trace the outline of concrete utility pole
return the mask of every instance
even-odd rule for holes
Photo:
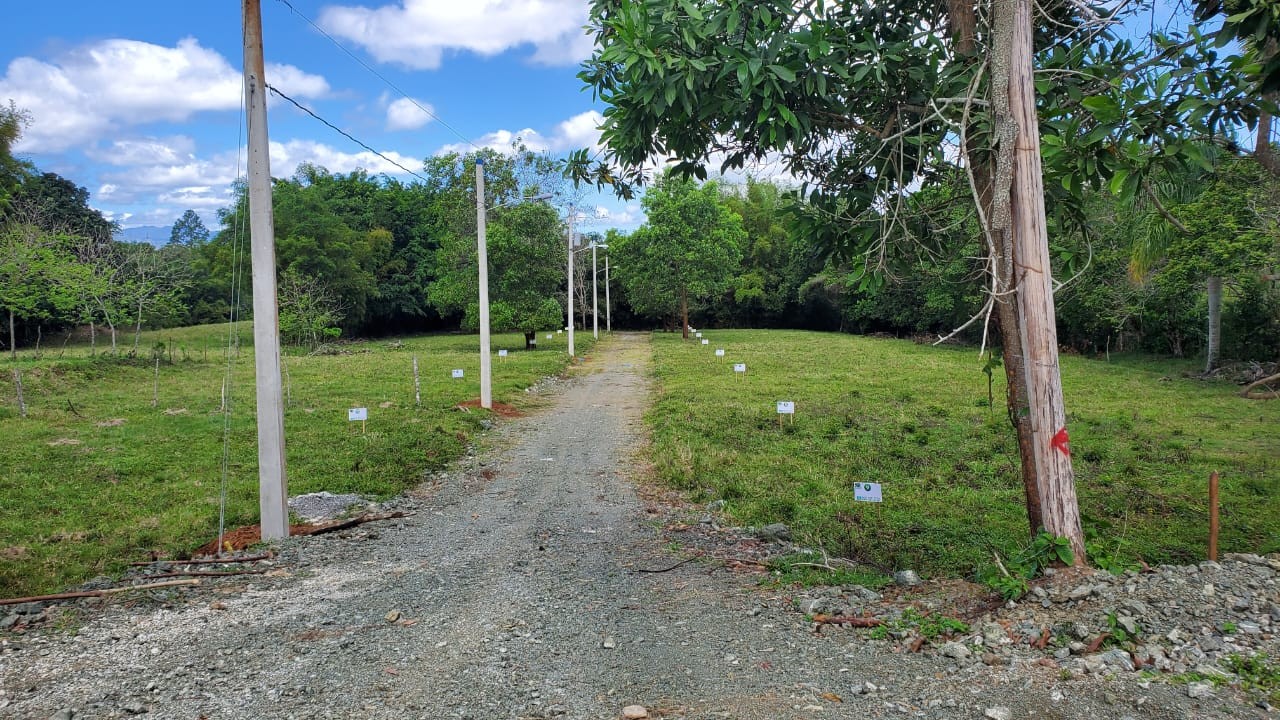
[[[606,267],[605,271],[606,275],[606,332],[611,334],[611,317],[610,288],[610,263],[608,254],[606,254]]]
[[[243,0],[244,75],[248,128],[249,207],[250,215],[256,385],[261,538],[265,540],[287,538],[287,490],[282,387],[281,379],[271,178],[269,161],[264,64],[260,0]]]
[[[592,310],[593,320],[593,337],[598,340],[598,280],[597,257],[597,244],[594,240],[591,245],[592,253],[592,268],[593,306]]]
[[[1021,331],[1034,458],[1044,528],[1049,534],[1070,539],[1077,564],[1083,564],[1086,559],[1066,426],[1055,322],[1055,311],[1049,253],[1033,70],[1033,0],[996,0],[996,14],[1011,13],[1008,97],[1011,118],[1015,126],[1013,169],[1010,204]],[[1000,35],[1001,19],[996,19],[996,36]]]
[[[568,214],[568,299],[567,303],[568,313],[567,331],[568,335],[568,352],[572,360],[576,355],[574,341],[574,260],[574,216],[576,212],[574,206],[570,204]]]
[[[480,360],[481,408],[492,409],[492,395],[491,380],[492,370],[490,352],[490,326],[486,229],[486,213],[484,193],[484,165],[482,157],[476,159],[477,234],[479,285]]]

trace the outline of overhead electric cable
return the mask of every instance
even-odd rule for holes
[[[265,86],[273,93],[292,104],[299,109],[370,152],[404,171],[406,173],[426,182],[430,181],[421,175],[409,169],[338,127],[269,84]]]
[[[477,150],[484,150],[461,133],[430,109],[424,106],[387,78],[347,48],[308,17],[299,11],[287,0],[278,0],[357,63],[410,102],[421,111],[445,127],[461,140]]]

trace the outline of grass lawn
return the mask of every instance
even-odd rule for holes
[[[88,347],[46,347],[43,360],[21,352],[16,364],[4,357],[0,388],[0,598],[57,591],[95,574],[112,573],[152,551],[178,555],[216,537],[222,484],[224,414],[220,411],[228,332],[224,324],[144,333],[139,359],[108,357],[88,357]],[[479,397],[478,336],[440,335],[346,344],[338,355],[284,354],[290,396],[285,421],[290,495],[326,490],[386,497],[419,483],[426,471],[441,468],[463,452],[488,412],[458,410],[458,403]],[[233,358],[227,499],[227,527],[257,522],[257,477],[252,332],[247,322],[240,331],[240,352]],[[539,378],[559,373],[567,362],[565,335],[540,334],[536,352],[525,352],[522,335],[494,335],[493,349],[509,349],[509,357],[494,359],[494,401],[516,404]],[[11,372],[15,366],[22,371],[28,417],[20,419]],[[420,368],[422,406],[415,407],[412,362],[416,354]],[[351,407],[368,407],[366,429],[346,419]],[[152,352],[165,342],[155,408],[155,368]],[[579,353],[590,347],[590,334],[577,334]],[[462,369],[466,377],[453,380],[451,370]]]
[[[1028,532],[1015,438],[1004,411],[1003,369],[995,371],[994,408],[988,407],[988,382],[975,348],[937,348],[904,341],[793,331],[706,331],[709,346],[663,333],[653,335],[659,396],[649,418],[655,433],[652,459],[660,479],[688,491],[695,500],[723,498],[732,517],[741,525],[788,522],[799,541],[884,571],[907,568],[940,575],[969,576],[997,550],[1004,556],[1026,544]],[[1155,563],[1199,561],[1207,556],[1207,479],[1212,469],[1222,472],[1222,551],[1280,552],[1280,402],[1241,400],[1234,385],[1182,378],[1191,363],[1129,358],[1107,362],[1064,356],[1062,371],[1077,486],[1092,554]],[[853,502],[853,482],[883,482],[883,504]],[[794,424],[777,422],[776,401],[795,402]],[[733,372],[733,363],[746,363],[746,375]]]

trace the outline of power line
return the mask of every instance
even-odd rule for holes
[[[358,139],[317,114],[313,111],[269,84],[265,86],[272,92],[327,126],[370,152],[404,171],[406,173],[426,182],[430,182],[427,178],[409,169]]]
[[[465,143],[478,150],[484,150],[450,125],[434,112],[421,104],[390,80],[360,58],[314,22],[307,16],[296,9],[289,0],[278,0],[357,63],[406,99],[421,111],[438,122]]]

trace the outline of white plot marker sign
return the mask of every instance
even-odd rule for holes
[[[715,356],[720,357],[724,357],[725,355],[725,350],[722,348],[717,348],[715,351]]]
[[[465,374],[463,369],[453,369],[451,375],[455,379],[464,378]]]
[[[880,483],[862,482],[857,482],[853,485],[855,501],[879,503],[882,502],[882,489]]]
[[[498,356],[502,358],[504,358],[508,356],[508,350],[504,349],[500,349],[498,352]]]
[[[783,421],[783,416],[789,416],[790,422],[794,424],[795,406],[794,401],[778,401],[776,405],[780,427]]]
[[[547,334],[546,339],[548,339],[549,340],[554,338],[554,335],[550,334]],[[557,331],[558,334],[561,331]]]
[[[357,421],[361,422],[362,434],[364,434],[368,415],[367,407],[360,407],[358,408],[351,408],[348,412],[348,421],[353,422]]]
[[[709,340],[704,338],[704,339],[701,340],[701,344],[704,345],[709,345]]]
[[[702,333],[700,332],[696,332],[695,335],[696,338],[702,338]]]
[[[745,376],[747,369],[745,363],[735,363],[732,370],[736,373],[742,374]]]

